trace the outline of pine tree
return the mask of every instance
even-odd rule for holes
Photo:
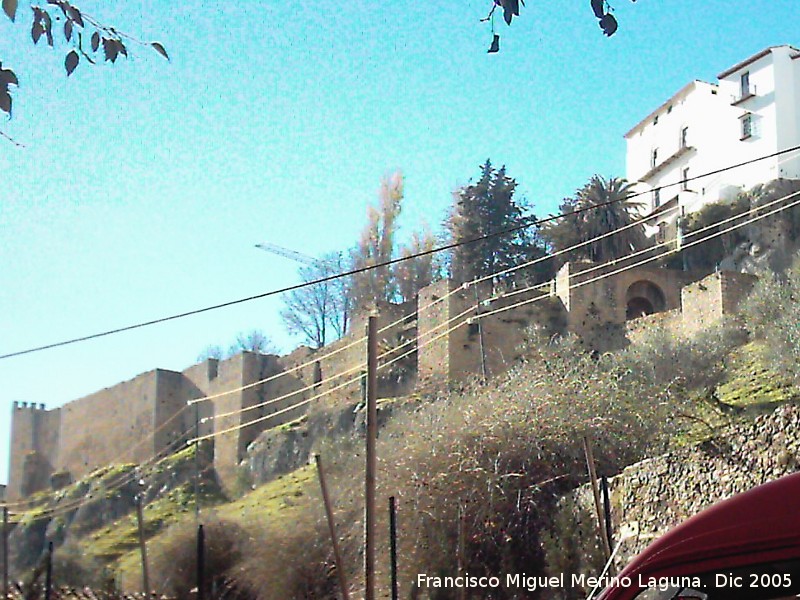
[[[527,226],[536,218],[527,215],[528,209],[525,203],[515,197],[517,182],[507,175],[505,166],[495,171],[489,159],[482,165],[480,178],[475,183],[462,187],[454,193],[454,202],[449,219],[446,224],[453,242],[458,244],[489,235],[486,239],[460,245],[453,250],[450,263],[451,276],[454,280],[462,282],[484,277],[491,276],[495,284],[508,280],[541,280],[548,275],[548,266],[542,262],[530,269],[524,269],[508,275],[493,276],[506,269],[544,255],[544,248],[539,242],[535,228]],[[514,232],[506,233],[497,233],[514,228]]]

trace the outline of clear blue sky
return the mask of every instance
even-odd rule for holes
[[[489,1],[431,2],[235,2],[87,1],[79,6],[90,15],[144,39],[162,41],[173,59],[169,64],[149,48],[131,47],[133,58],[95,67],[82,63],[68,80],[63,70],[64,52],[30,44],[30,10],[23,9],[16,25],[0,18],[0,60],[19,74],[13,119],[0,126],[26,148],[0,143],[0,355],[297,283],[296,264],[253,248],[264,240],[313,255],[353,246],[384,173],[399,167],[406,175],[406,196],[401,225],[407,234],[424,219],[438,227],[456,187],[467,182],[486,158],[505,164],[541,217],[595,173],[624,176],[624,132],[692,78],[713,81],[716,73],[771,44],[799,44],[797,0],[741,2],[670,0],[614,1],[621,29],[611,40],[602,37],[587,0],[530,3],[510,29],[499,18],[501,53],[487,55],[491,31],[477,20],[487,12]],[[157,367],[184,370],[209,343],[228,344],[239,331],[261,328],[287,350],[293,347],[279,320],[280,299],[270,299],[63,348],[0,361],[0,481],[6,480],[9,418],[12,400],[44,402],[51,408]]]

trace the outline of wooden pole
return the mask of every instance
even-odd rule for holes
[[[375,600],[375,511],[377,459],[376,454],[377,421],[377,319],[374,315],[368,318],[367,345],[367,409],[365,500],[365,600]]]
[[[476,317],[478,328],[480,353],[481,355],[481,362],[482,376],[485,381],[487,378],[487,371],[485,350],[482,324],[482,320],[480,317],[480,302],[478,292],[478,285],[474,280],[473,285],[474,293],[476,304]]]
[[[4,595],[3,600],[8,600],[9,596],[9,564],[8,549],[9,527],[9,517],[8,506],[3,506],[3,544],[2,548],[3,556],[3,587]]]
[[[349,600],[349,588],[347,582],[337,537],[332,508],[330,502],[321,459],[319,454],[315,454],[314,457],[316,464],[328,525],[334,553],[335,566],[343,600]]]
[[[611,513],[610,497],[607,476],[601,476],[601,488],[603,500],[604,517],[606,537],[610,548],[614,547],[613,538],[613,527]]]
[[[462,506],[459,506],[458,517],[457,542],[457,576],[462,577],[465,571],[464,540],[465,535],[464,528],[464,510]],[[459,586],[456,591],[456,596],[458,600],[464,600],[465,594],[465,586]]]
[[[52,541],[48,543],[48,550],[46,560],[46,568],[45,591],[45,600],[51,600],[52,596],[52,572],[53,550],[53,543]]]
[[[194,476],[194,489],[195,511],[195,517],[196,523],[199,523],[200,502],[199,499],[199,479],[200,475],[199,462],[199,438],[200,434],[199,427],[200,423],[199,410],[199,402],[195,402],[194,407],[195,427],[194,456],[194,467],[195,471]]]
[[[397,536],[396,513],[396,507],[395,496],[389,497],[389,514],[390,536],[390,552],[391,588],[391,596],[392,600],[399,600],[398,576],[397,553]]]
[[[203,525],[199,523],[198,527],[197,540],[197,592],[197,600],[203,600],[204,596],[205,570],[205,537]]]
[[[609,560],[611,552],[604,529],[602,509],[601,508],[600,496],[592,449],[588,439],[585,435],[583,439],[584,450],[587,464],[587,469],[589,474],[596,511],[597,521],[597,531],[604,554],[605,561]]]
[[[143,592],[146,596],[150,594],[148,563],[146,549],[146,545],[144,533],[144,524],[142,500],[141,496],[137,496],[137,501],[136,506],[137,512],[138,532],[142,569]]]

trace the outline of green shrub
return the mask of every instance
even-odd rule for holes
[[[791,267],[782,277],[774,274],[762,277],[757,283],[747,300],[742,304],[741,311],[747,327],[755,337],[765,341],[767,361],[783,374],[792,377],[796,384],[800,383],[800,257],[798,256]]]

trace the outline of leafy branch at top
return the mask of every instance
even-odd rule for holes
[[[128,57],[128,44],[133,43],[151,47],[168,61],[169,59],[166,49],[160,42],[144,42],[114,28],[101,23],[96,19],[84,13],[68,0],[46,0],[46,5],[30,5],[33,15],[31,27],[31,39],[36,46],[43,37],[50,48],[55,46],[54,36],[61,34],[69,48],[64,61],[64,66],[68,76],[74,72],[82,59],[91,64],[98,64],[100,47],[105,60],[114,63],[120,55]],[[3,69],[0,62],[0,110],[11,116],[12,102],[9,85],[19,86],[17,75],[11,69]],[[16,21],[19,0],[2,0],[3,11],[11,21]]]
[[[524,0],[491,0],[492,6],[487,16],[481,19],[481,22],[492,22],[492,30],[493,38],[488,53],[495,53],[499,51],[499,40],[500,36],[494,32],[493,17],[496,9],[499,7],[503,10],[503,18],[507,25],[511,25],[513,18],[520,16],[520,5],[525,6]],[[598,23],[604,34],[609,37],[613,35],[618,29],[618,22],[612,13],[614,8],[609,4],[607,0],[590,0],[591,9],[598,20]],[[631,2],[636,2],[636,0],[631,0]]]

